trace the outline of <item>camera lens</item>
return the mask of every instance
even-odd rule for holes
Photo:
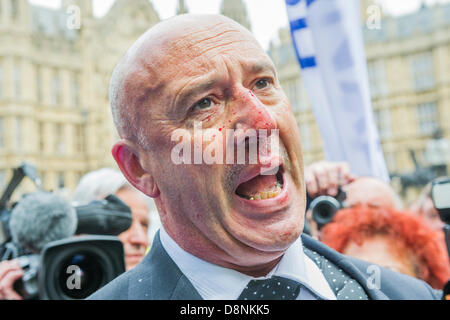
[[[329,203],[325,202],[316,206],[316,212],[317,216],[320,220],[324,220],[326,221],[330,220],[333,216],[336,208]]]
[[[314,199],[311,203],[310,208],[311,208],[314,221],[317,223],[319,230],[325,225],[331,221],[336,213],[341,207],[340,203],[334,198],[329,196],[321,196]]]
[[[75,254],[69,256],[62,261],[59,271],[58,280],[61,289],[66,296],[72,299],[81,299],[85,298],[97,290],[102,284],[104,280],[103,278],[104,270],[101,263],[102,259],[91,252],[78,252]]]
[[[42,262],[38,278],[39,282],[39,294],[41,299],[58,300],[65,300],[82,299],[86,298],[119,275],[125,271],[123,247],[121,242],[117,237],[105,236],[97,236],[81,236],[55,241],[48,244],[43,250],[41,254],[41,258]]]

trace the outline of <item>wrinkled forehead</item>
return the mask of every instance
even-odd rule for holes
[[[157,26],[141,39],[140,44],[136,49],[133,66],[130,70],[128,79],[132,81],[151,79],[156,88],[161,86],[161,81],[177,77],[193,75],[204,72],[209,68],[215,68],[220,58],[227,58],[232,60],[236,63],[254,60],[262,60],[266,59],[268,64],[272,63],[259,44],[248,30],[229,19],[217,16],[221,18],[203,17],[198,23],[191,19],[178,19],[172,23],[168,22]]]
[[[390,206],[395,206],[395,197],[393,189],[387,184],[382,181],[372,178],[363,177],[356,180],[352,183],[348,185],[343,187],[347,194],[347,200],[350,204],[361,203],[372,204],[376,204]]]
[[[222,16],[206,16],[182,15],[163,21],[150,29],[136,41],[128,51],[117,69],[118,79],[111,82],[116,84],[119,105],[128,106],[122,109],[122,116],[133,127],[150,134],[149,130],[157,130],[157,124],[148,122],[155,120],[162,124],[181,120],[178,112],[181,101],[186,101],[185,97],[194,92],[194,88],[198,89],[225,83],[229,85],[236,80],[242,79],[250,74],[270,70],[275,75],[275,68],[271,60],[250,32],[242,26],[230,19]]]

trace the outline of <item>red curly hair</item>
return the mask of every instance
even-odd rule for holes
[[[324,227],[321,234],[321,241],[339,252],[343,252],[349,243],[354,242],[361,246],[364,240],[376,235],[387,235],[394,246],[402,246],[410,249],[410,252],[414,254],[418,265],[418,277],[428,283],[435,288],[442,289],[445,284],[450,278],[450,265],[445,243],[442,239],[444,233],[432,231],[420,218],[408,212],[398,211],[394,209],[377,207],[358,206],[339,211],[334,218],[332,222]]]

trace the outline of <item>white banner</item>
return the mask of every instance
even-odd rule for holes
[[[372,110],[369,90],[367,68],[362,33],[359,0],[286,0],[286,5],[294,47],[302,70],[301,73],[324,144],[325,159],[332,161],[345,161],[349,163],[352,171],[358,175],[373,176],[389,182],[389,177],[386,167]]]

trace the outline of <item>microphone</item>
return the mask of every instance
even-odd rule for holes
[[[115,236],[129,229],[132,223],[132,213],[130,207],[128,206],[116,196],[111,194],[103,200],[95,200],[86,205],[75,205],[76,214],[78,223],[76,231],[76,235],[85,234],[110,235]]]
[[[23,197],[14,208],[11,213],[10,225],[11,235],[14,242],[26,249],[30,250],[35,253],[39,253],[46,244],[53,241],[59,240],[73,236],[77,227],[77,218],[75,210],[72,205],[61,196],[54,193],[40,192],[29,194]]]

